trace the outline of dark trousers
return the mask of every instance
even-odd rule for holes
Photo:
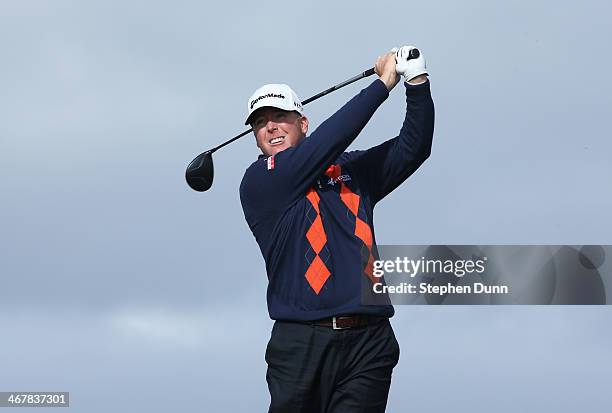
[[[266,351],[266,360],[268,367],[266,377],[271,397],[269,412],[314,413],[366,412],[370,413],[385,412],[392,372],[399,359],[399,346],[388,319],[376,324],[352,329],[336,330],[326,327],[288,322],[276,321]]]

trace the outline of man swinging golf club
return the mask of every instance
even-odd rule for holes
[[[430,155],[434,124],[434,110],[424,57],[410,58],[412,46],[405,46],[377,58],[375,68],[378,78],[354,97],[308,136],[308,121],[298,97],[288,85],[271,84],[261,87],[249,99],[246,123],[252,126],[261,155],[245,172],[240,188],[240,196],[245,217],[264,257],[268,278],[267,300],[270,317],[276,321],[266,350],[267,380],[271,397],[270,412],[385,412],[392,371],[399,358],[399,346],[389,322],[395,311],[386,299],[378,305],[364,305],[362,295],[369,290],[361,285],[373,282],[372,267],[376,254],[373,220],[373,207],[411,175]],[[406,109],[404,121],[398,136],[368,150],[344,152],[400,80],[399,73],[405,77]]]

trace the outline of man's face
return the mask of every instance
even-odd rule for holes
[[[255,112],[251,122],[258,146],[264,155],[269,156],[274,155],[288,148],[299,144],[306,134],[308,129],[308,119],[300,115],[296,112],[287,111],[271,107],[264,107],[259,109]]]

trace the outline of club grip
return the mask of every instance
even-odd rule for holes
[[[420,58],[420,51],[416,48],[409,50],[408,60]],[[362,73],[362,77],[367,77],[373,75],[375,72],[375,68],[372,68],[367,70]]]
[[[371,68],[363,72],[363,77],[367,77],[373,75],[375,73],[375,69],[373,68]]]

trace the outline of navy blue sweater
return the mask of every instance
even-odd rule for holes
[[[404,84],[406,88],[406,114],[399,136],[365,151],[344,152],[388,95],[387,87],[378,78],[324,122],[299,144],[267,158],[262,156],[247,169],[240,186],[240,195],[245,218],[263,254],[269,282],[267,293],[268,310],[271,318],[277,320],[313,320],[343,314],[369,314],[392,317],[394,310],[387,300],[375,305],[362,305],[362,294],[371,294],[372,263],[376,256],[375,239],[373,229],[373,208],[377,203],[411,175],[430,155],[434,125],[434,108],[428,81],[419,85]]]

